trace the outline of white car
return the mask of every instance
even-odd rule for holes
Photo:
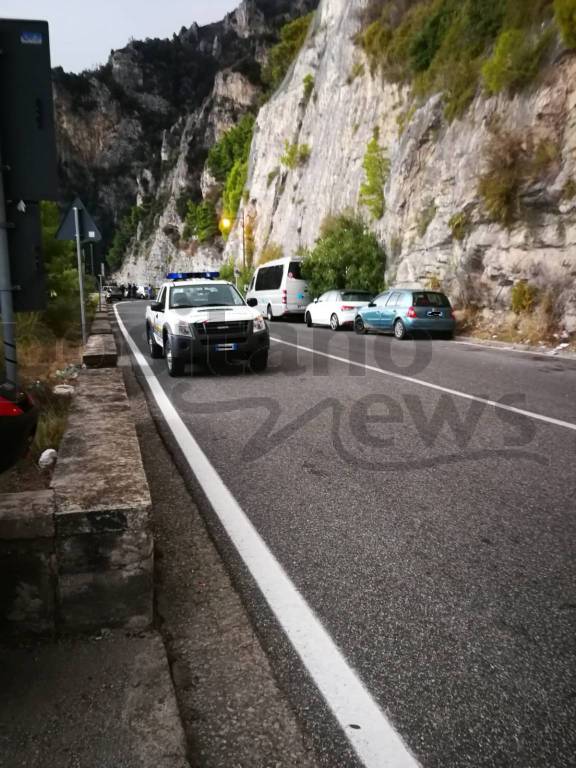
[[[198,360],[206,362],[210,359],[219,358],[229,361],[247,361],[253,371],[262,371],[267,367],[269,344],[269,334],[266,322],[258,311],[247,305],[235,286],[228,282],[208,277],[197,277],[198,273],[177,273],[168,275],[168,281],[163,284],[158,294],[157,300],[146,307],[146,332],[151,358],[165,357],[169,375],[177,376],[183,373],[186,364]]]
[[[335,332],[342,327],[353,326],[355,316],[358,308],[367,305],[372,301],[374,294],[367,291],[345,289],[341,290],[334,290],[326,292],[306,307],[305,314],[305,320],[308,327],[319,325],[330,326]]]

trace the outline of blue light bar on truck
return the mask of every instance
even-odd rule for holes
[[[169,273],[166,275],[166,279],[172,281],[195,279],[218,279],[221,274],[217,271],[205,271],[201,272],[187,272]]]

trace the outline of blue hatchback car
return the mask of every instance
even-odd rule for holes
[[[441,334],[452,339],[455,329],[455,319],[449,300],[443,293],[426,290],[400,289],[391,289],[380,294],[369,304],[360,308],[355,316],[354,327],[356,333],[363,334],[369,331],[394,334],[397,339],[401,340],[417,332]]]

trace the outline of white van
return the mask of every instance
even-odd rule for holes
[[[270,321],[280,317],[291,315],[298,315],[303,316],[307,305],[310,301],[307,282],[301,278],[301,260],[286,257],[277,260],[271,261],[257,268],[249,286],[246,296],[247,303],[258,308]]]

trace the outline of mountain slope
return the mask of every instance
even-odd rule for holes
[[[508,309],[514,285],[526,279],[558,306],[566,329],[576,331],[576,55],[563,47],[549,21],[548,48],[531,85],[490,96],[483,88],[473,89],[462,113],[450,121],[445,116],[445,99],[433,92],[417,99],[409,82],[376,68],[355,40],[366,24],[363,12],[395,4],[339,0],[322,0],[307,42],[278,92],[260,111],[250,157],[246,211],[254,222],[257,258],[270,241],[281,245],[287,255],[315,243],[323,217],[350,209],[358,211],[386,246],[388,255],[387,279],[395,284],[441,285],[462,305]],[[374,219],[358,199],[365,176],[363,163],[375,130],[380,149],[391,160],[389,173],[383,184],[386,209],[382,218]],[[309,148],[309,157],[291,168],[281,162],[287,145]],[[226,256],[238,257],[241,234],[238,226],[228,242]],[[314,83],[312,94],[307,98],[304,79]],[[405,2],[403,7],[431,5]]]

